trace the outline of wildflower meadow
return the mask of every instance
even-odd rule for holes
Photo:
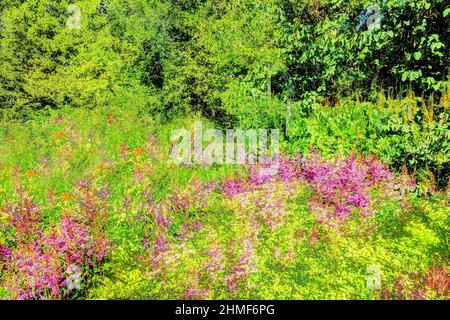
[[[448,300],[450,296],[450,159],[449,4],[443,0],[408,1],[260,0],[221,1],[99,0],[62,1],[44,0],[0,1],[0,299],[33,300],[137,299],[142,300],[350,300]]]

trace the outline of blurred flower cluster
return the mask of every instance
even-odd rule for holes
[[[102,231],[100,225],[104,220],[104,211],[97,204],[105,195],[104,189],[95,190],[95,186],[87,182],[80,182],[74,193],[78,203],[73,212],[65,212],[56,223],[44,221],[44,215],[40,208],[35,204],[24,188],[20,186],[16,186],[16,199],[0,208],[1,213],[7,217],[7,224],[2,226],[0,231],[7,243],[0,245],[0,260],[3,274],[2,285],[9,289],[15,299],[60,299],[82,289],[93,268],[103,261],[108,247],[108,242],[105,235]]]

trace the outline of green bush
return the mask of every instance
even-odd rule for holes
[[[411,95],[403,99],[387,99],[382,95],[377,103],[359,102],[344,99],[339,106],[332,107],[315,104],[309,107],[292,107],[288,121],[285,147],[292,153],[298,152],[305,153],[312,149],[316,149],[325,155],[332,156],[337,154],[346,155],[356,150],[364,154],[374,154],[380,157],[384,162],[389,163],[400,172],[405,166],[408,171],[417,175],[424,184],[421,188],[423,192],[432,191],[436,188],[445,189],[449,180],[450,154],[450,121],[446,93],[439,103],[428,104],[420,99]]]

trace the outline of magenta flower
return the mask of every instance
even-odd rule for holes
[[[14,299],[59,299],[79,287],[78,282],[85,278],[83,273],[91,266],[102,261],[108,247],[108,242],[98,225],[103,217],[96,201],[95,194],[87,185],[82,191],[78,209],[74,215],[79,215],[80,219],[65,214],[56,225],[52,225],[48,229],[41,221],[41,214],[38,207],[32,203],[23,191],[18,192],[19,201],[3,208],[13,214],[9,227],[12,235],[9,240],[15,243],[11,247],[4,245],[0,245],[0,262],[8,258],[8,263],[3,265],[4,285],[11,293]]]
[[[164,214],[160,213],[157,217],[156,222],[158,226],[162,228],[166,228],[170,226],[171,222]]]
[[[10,260],[11,258],[12,250],[5,244],[1,245],[0,243],[0,262],[5,262]]]
[[[230,198],[234,196],[243,192],[245,192],[246,188],[243,181],[239,178],[233,179],[235,178],[230,178],[228,179],[223,181],[222,184],[222,189],[225,194]]]
[[[202,299],[207,295],[209,290],[207,288],[202,290],[198,288],[186,288],[182,298],[194,300]]]

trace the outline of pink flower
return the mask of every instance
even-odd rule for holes
[[[11,256],[12,250],[5,244],[1,245],[0,246],[0,262],[5,262],[10,260],[11,258]]]

